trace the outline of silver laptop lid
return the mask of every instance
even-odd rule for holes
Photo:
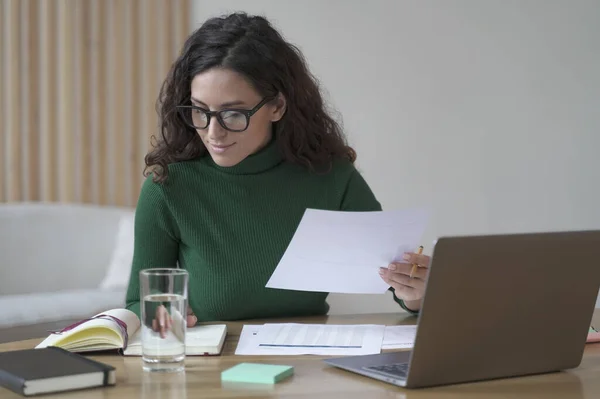
[[[581,231],[577,232],[561,232],[440,238],[435,245],[429,278],[412,355],[407,386],[412,387],[438,385],[547,372],[576,367],[580,363],[600,284],[600,231]]]

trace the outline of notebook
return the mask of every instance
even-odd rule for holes
[[[591,326],[589,330],[586,342],[589,343],[593,343],[600,342],[600,333],[597,329],[592,326]]]
[[[114,367],[56,347],[50,347],[41,349],[30,349],[0,352],[0,385],[19,394],[26,396],[114,385],[116,380]]]
[[[43,348],[51,346],[57,346],[72,352],[89,352],[117,350],[125,356],[141,356],[141,323],[136,314],[126,309],[112,309],[64,328],[63,330],[52,333],[35,348]],[[213,325],[201,325],[186,329],[186,355],[219,355],[222,350],[227,333],[227,326],[223,324],[215,324]]]

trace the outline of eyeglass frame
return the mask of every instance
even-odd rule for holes
[[[176,108],[179,111],[185,123],[189,126],[195,129],[205,130],[210,124],[212,117],[215,116],[219,124],[226,130],[237,133],[246,131],[248,129],[251,117],[270,101],[276,98],[274,96],[266,96],[256,106],[251,109],[229,108],[216,111],[210,111],[194,105],[177,105]],[[222,112],[237,112],[246,116],[246,126],[242,129],[232,129],[227,127],[221,116]],[[198,110],[202,112],[206,115],[207,119],[206,125],[203,127],[199,127],[187,122],[185,116],[181,114],[185,109],[194,110]]]

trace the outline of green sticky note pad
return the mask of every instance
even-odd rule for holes
[[[241,363],[226,370],[221,373],[221,380],[231,382],[255,383],[274,384],[292,375],[294,370],[293,366],[277,365],[273,365],[254,363]]]

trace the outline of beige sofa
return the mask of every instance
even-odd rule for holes
[[[133,209],[84,205],[47,203],[0,204],[0,317],[0,328],[19,326],[60,320],[84,318],[107,309],[124,306],[124,298],[133,248]]]
[[[16,204],[0,204],[0,310],[0,328],[83,318],[87,317],[107,309],[124,306],[124,297],[129,276],[133,247],[133,227],[134,209],[103,207],[87,205],[20,203]],[[330,314],[382,312],[401,312],[389,296],[373,295],[369,296],[332,294],[328,300],[331,306]],[[600,308],[600,296],[596,306]]]

